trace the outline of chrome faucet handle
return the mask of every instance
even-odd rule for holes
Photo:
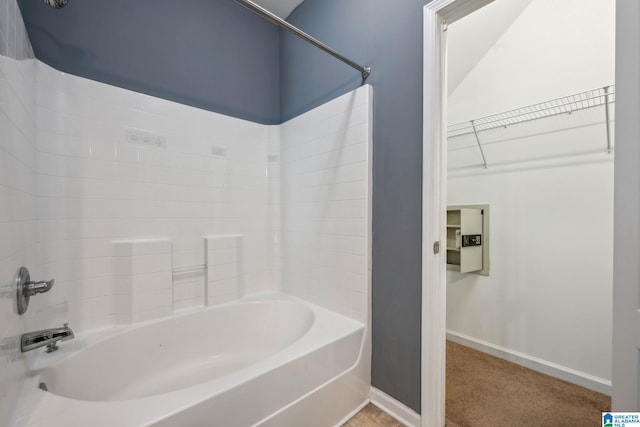
[[[31,281],[29,272],[26,267],[20,267],[16,279],[17,310],[20,315],[25,313],[28,307],[30,297],[41,293],[48,292],[53,286],[56,280],[52,279],[48,281]]]
[[[26,282],[23,286],[23,294],[30,297],[40,293],[44,293],[49,291],[53,286],[55,282],[55,279],[51,279],[48,281],[32,281]]]

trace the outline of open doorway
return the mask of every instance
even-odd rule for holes
[[[448,77],[447,145],[448,157],[447,190],[448,219],[461,208],[483,219],[476,232],[483,236],[476,246],[448,244],[460,225],[447,224],[447,257],[447,417],[458,424],[481,426],[486,411],[541,420],[550,411],[567,415],[576,426],[597,422],[602,412],[610,410],[610,396],[613,244],[613,163],[615,110],[614,63],[615,8],[610,1],[498,0],[449,26],[447,33]],[[500,362],[487,354],[601,393],[592,393]],[[476,250],[478,265],[459,265],[461,256]],[[462,230],[467,235],[476,235],[472,230]]]
[[[449,188],[438,197],[425,196],[425,212],[438,212],[439,228],[435,230],[433,214],[424,222],[425,252],[423,311],[430,311],[428,323],[423,322],[423,363],[423,426],[441,425],[445,417],[433,391],[445,383],[436,366],[445,364],[444,353],[432,345],[445,338],[444,333],[460,343],[601,392],[611,393],[611,280],[613,265],[613,158],[614,91],[614,11],[611,2],[599,2],[610,7],[607,11],[593,11],[582,1],[571,15],[560,10],[576,2],[551,2],[544,0],[509,2],[510,10],[502,11],[502,23],[490,25],[489,8],[499,5],[498,1],[477,13],[484,26],[491,26],[493,41],[488,43],[473,30],[472,51],[464,54],[467,69],[453,78],[448,91],[432,82],[445,80],[445,75],[426,75],[428,67],[446,57],[440,49],[447,45],[425,46],[425,111],[431,106],[442,112],[425,112],[425,191]],[[485,274],[446,272],[431,253],[430,241],[442,241],[441,258],[447,258],[446,206],[490,208],[490,231],[482,242],[491,242],[491,255],[485,261]],[[487,2],[460,1],[435,4],[430,18],[425,19],[425,32],[434,31],[447,39],[464,20],[457,20]],[[435,136],[451,143],[440,151],[426,142]],[[447,279],[447,290],[427,284]],[[591,230],[591,243],[583,242],[584,230]],[[573,65],[568,59],[581,55]],[[445,70],[444,64],[436,64],[436,69]],[[441,128],[439,136],[431,130]],[[564,102],[568,109],[557,108]]]

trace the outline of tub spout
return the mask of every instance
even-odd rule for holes
[[[47,329],[37,331],[23,334],[21,338],[21,351],[25,352],[46,346],[47,348],[46,352],[49,353],[58,350],[57,341],[65,341],[74,338],[74,332],[68,327],[68,323],[64,323],[63,327]]]

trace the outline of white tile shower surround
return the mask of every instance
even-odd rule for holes
[[[79,329],[132,321],[130,311],[120,308],[130,306],[131,291],[122,286],[121,277],[129,274],[114,263],[113,240],[168,237],[172,243],[170,261],[175,269],[205,264],[204,235],[242,232],[244,261],[242,274],[248,294],[279,288],[268,282],[268,251],[270,244],[268,216],[268,182],[265,176],[269,134],[269,127],[200,110],[58,72],[39,63],[39,77],[48,83],[39,85],[38,96],[38,260],[45,277],[55,275],[59,283],[65,283],[66,292],[53,292],[38,301],[35,307],[42,315],[36,327],[71,319]],[[205,270],[173,274],[173,310],[204,306]],[[141,147],[124,142],[126,128],[143,129],[166,137],[166,148]],[[213,146],[226,148],[226,157],[212,155]]]
[[[15,312],[13,279],[19,265],[35,265],[35,236],[36,205],[35,156],[36,148],[35,125],[35,84],[36,80],[34,56],[15,0],[0,0],[0,237],[0,317],[0,426],[10,425],[16,416],[14,410],[27,369],[20,352],[18,337],[27,330],[25,317],[18,317]]]
[[[369,236],[370,224],[369,173],[371,106],[371,87],[365,86],[349,96],[345,96],[319,107],[285,123],[281,130],[281,219],[283,290],[363,322],[367,320],[369,270]]]
[[[0,21],[0,229],[0,274],[4,277],[0,307],[0,424],[7,425],[17,398],[7,396],[19,389],[26,370],[17,339],[25,331],[51,327],[69,321],[76,332],[139,321],[255,293],[283,290],[365,322],[368,304],[370,106],[372,88],[365,86],[280,126],[265,126],[204,111],[61,73],[35,60],[32,53],[15,1],[0,0],[0,11],[9,11]],[[26,316],[15,315],[13,277],[20,264],[30,267],[33,279],[57,278],[53,291],[33,298]],[[165,136],[166,148],[141,147],[123,142],[127,127]],[[234,235],[235,248],[205,246],[205,237],[217,238]],[[214,155],[213,147],[224,147],[226,156]],[[197,267],[186,274],[174,270],[182,267]]]
[[[140,318],[131,299],[135,292],[122,281],[131,274],[119,266],[114,251],[114,240],[170,238],[172,244],[171,267],[212,266],[206,258],[204,236],[241,234],[242,265],[227,280],[211,286],[216,271],[234,268],[229,265],[172,274],[172,311],[225,302],[242,294],[284,290],[360,320],[366,320],[368,272],[368,223],[370,87],[364,87],[277,127],[260,125],[189,107],[61,73],[38,62],[38,78],[47,83],[38,85],[37,102],[37,173],[38,217],[37,230],[39,275],[55,277],[65,287],[34,300],[30,328],[40,328],[69,320],[79,330],[130,322]],[[124,142],[126,128],[140,129],[166,137],[166,148],[142,147]],[[166,314],[166,298],[157,297],[156,304],[144,308]],[[226,157],[212,154],[214,146],[226,149]],[[286,277],[282,278],[282,265],[287,265]]]
[[[168,239],[141,239],[139,240],[124,240],[112,242],[113,246],[113,269],[120,273],[114,283],[120,294],[128,295],[127,300],[121,300],[122,306],[117,308],[121,312],[130,313],[132,322],[138,322],[173,314],[174,306],[172,272],[172,242]]]
[[[205,289],[206,293],[206,305],[213,305],[220,304],[232,301],[240,297],[244,294],[244,282],[241,273],[243,269],[243,235],[218,235],[218,236],[205,236],[206,264],[207,284]]]

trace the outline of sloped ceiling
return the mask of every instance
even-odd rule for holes
[[[254,0],[255,3],[259,5],[273,13],[283,19],[289,16],[289,14],[304,0]]]
[[[517,19],[533,0],[496,0],[468,16],[452,24],[447,31],[448,81],[448,93],[451,94],[455,89],[495,44],[506,31]]]

